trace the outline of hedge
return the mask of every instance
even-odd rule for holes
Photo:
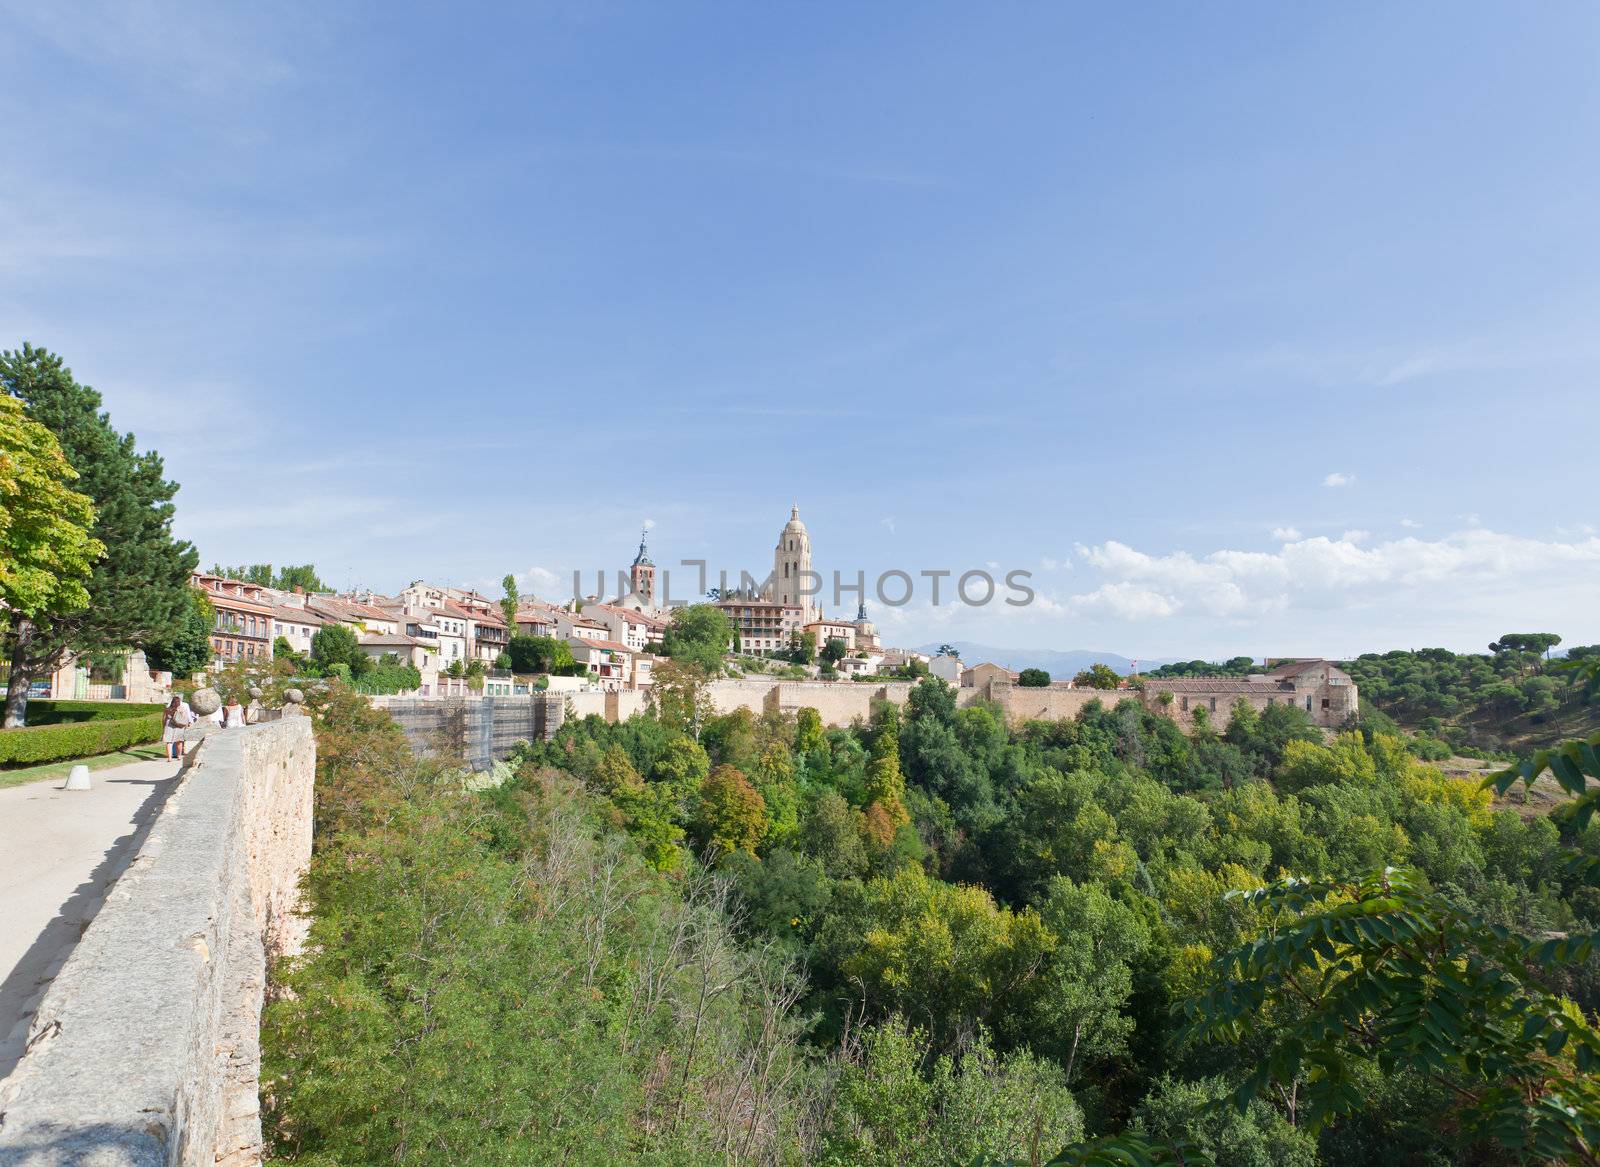
[[[159,713],[109,720],[96,720],[0,730],[0,766],[18,766],[88,757],[159,740],[162,734],[162,717]]]
[[[26,718],[28,726],[108,720],[118,720],[162,712],[164,706],[159,703],[145,703],[122,701],[100,701],[53,699],[32,699],[27,703]]]

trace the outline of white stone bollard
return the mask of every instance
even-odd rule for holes
[[[70,770],[64,789],[76,791],[86,791],[91,789],[91,784],[89,768],[83,764],[77,764]]]

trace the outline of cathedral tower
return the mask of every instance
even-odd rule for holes
[[[802,595],[801,588],[807,574],[813,571],[809,532],[798,516],[798,505],[792,507],[790,518],[782,530],[774,552],[773,579],[770,598],[781,604],[799,606],[804,609],[803,621],[808,622],[820,618],[815,595]],[[819,581],[809,580],[807,585],[816,589]]]

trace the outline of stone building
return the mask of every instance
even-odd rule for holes
[[[740,648],[743,652],[755,654],[786,650],[790,648],[793,636],[801,630],[806,610],[798,605],[786,605],[768,599],[739,594],[716,601],[715,606],[728,617],[739,637]]]
[[[195,571],[191,578],[191,585],[204,593],[214,612],[213,626],[210,637],[213,656],[222,661],[272,659],[274,605],[263,587],[247,582]]]
[[[1359,711],[1359,691],[1349,674],[1333,662],[1319,658],[1278,662],[1264,673],[1245,677],[1148,679],[1145,684],[1145,705],[1153,711],[1170,716],[1186,727],[1192,723],[1195,709],[1204,709],[1215,727],[1224,726],[1235,702],[1242,698],[1258,711],[1275,704],[1290,704],[1302,709],[1316,726],[1339,728]]]

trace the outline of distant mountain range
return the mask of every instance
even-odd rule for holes
[[[1115,653],[1090,650],[1058,650],[1000,647],[964,641],[926,643],[916,647],[916,651],[935,654],[942,643],[949,643],[958,650],[962,662],[968,666],[990,661],[1017,672],[1025,668],[1040,668],[1049,672],[1053,679],[1068,679],[1097,662],[1108,665],[1120,674],[1127,675],[1133,671],[1134,660]],[[1142,671],[1170,662],[1165,659],[1140,659],[1138,663]]]

